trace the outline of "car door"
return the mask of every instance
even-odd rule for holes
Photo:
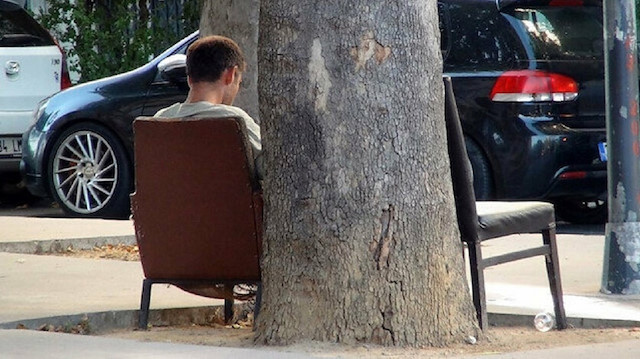
[[[159,110],[175,103],[185,101],[189,90],[185,74],[184,81],[171,81],[163,77],[159,70],[149,88],[143,112],[143,116],[153,116]],[[186,42],[170,54],[167,54],[167,57],[173,55],[186,55],[187,48],[198,39],[197,32],[189,36]]]

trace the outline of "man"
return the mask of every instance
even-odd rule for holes
[[[261,144],[260,127],[246,112],[232,104],[238,92],[242,78],[242,73],[246,67],[246,63],[240,47],[231,39],[221,36],[207,36],[196,41],[188,48],[186,61],[187,79],[190,90],[185,103],[177,103],[156,113],[154,117],[167,118],[197,117],[218,118],[237,117],[244,121],[255,161],[256,173],[259,179],[263,179],[262,151]]]
[[[196,41],[188,48],[186,63],[188,84],[190,89],[187,99],[184,103],[178,103],[157,112],[154,117],[159,118],[177,118],[192,117],[221,118],[236,117],[242,119],[245,123],[255,162],[256,173],[259,179],[263,179],[260,128],[256,123],[246,112],[232,104],[239,90],[246,64],[241,49],[233,40],[222,36],[207,36]],[[221,285],[213,286],[209,284],[190,284],[177,286],[184,290],[202,296],[230,299],[234,297],[233,289]],[[249,297],[254,288],[245,286],[243,288]]]

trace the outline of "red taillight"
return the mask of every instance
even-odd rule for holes
[[[578,85],[576,81],[569,77],[564,75],[537,70],[520,70],[518,71],[508,71],[502,74],[495,83],[490,95],[490,99],[496,102],[561,102],[574,100],[578,95]]]
[[[68,69],[66,57],[66,54],[64,50],[56,39],[54,37],[54,41],[56,45],[59,49],[61,53],[62,57],[61,59],[62,65],[61,75],[60,80],[61,90],[63,90],[72,86],[72,83],[70,79],[70,75]]]
[[[570,172],[567,172],[563,173],[558,177],[561,179],[566,180],[577,179],[581,179],[586,178],[587,174],[587,172],[583,171],[574,171]]]
[[[71,87],[72,85],[66,62],[66,56],[63,56],[62,60],[63,62],[62,67],[61,86],[61,90]]]

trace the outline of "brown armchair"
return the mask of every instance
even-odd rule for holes
[[[136,190],[131,199],[135,231],[145,278],[143,282],[139,324],[142,329],[147,327],[152,283],[172,284],[195,294],[225,299],[225,319],[230,320],[234,300],[233,287],[240,283],[259,284],[261,277],[259,261],[262,247],[262,198],[258,181],[255,176],[253,160],[243,121],[234,118],[218,119],[195,118],[163,119],[139,117],[134,121]]]

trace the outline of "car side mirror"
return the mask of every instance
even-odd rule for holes
[[[182,54],[176,54],[168,57],[162,60],[157,66],[158,71],[163,79],[175,83],[187,83],[186,66],[186,55]]]

